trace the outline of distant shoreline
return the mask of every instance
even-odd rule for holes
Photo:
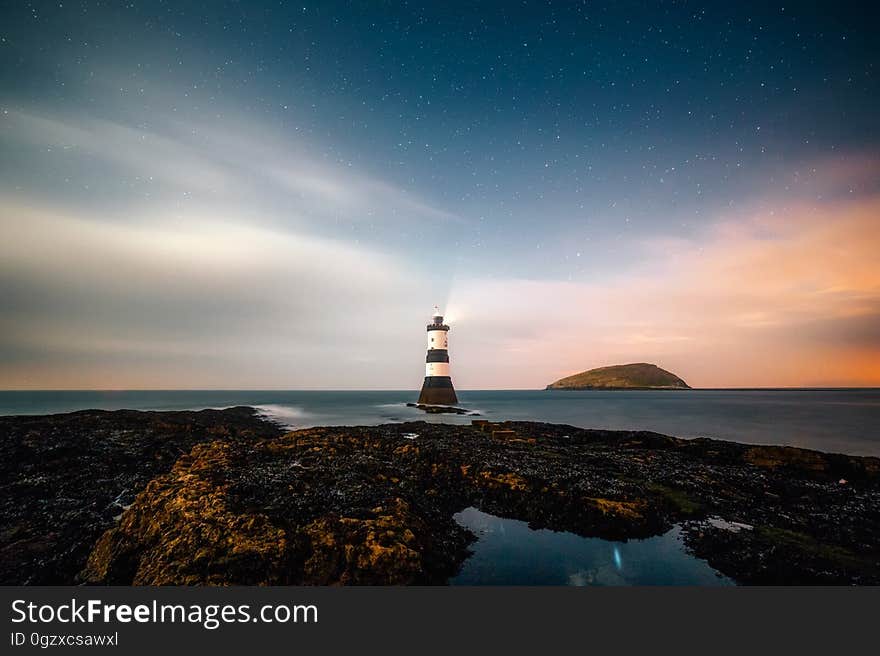
[[[727,391],[731,392],[754,391],[766,392],[781,391],[859,391],[880,391],[880,387],[748,387],[726,388],[711,387],[703,388],[696,387],[686,388],[664,387],[593,387],[589,388],[545,388],[536,391],[558,391],[562,392],[583,391],[678,391],[682,392],[709,391]],[[496,390],[500,391],[532,391],[530,390]],[[461,390],[465,391],[487,391],[485,390]]]
[[[196,393],[203,392],[226,393],[277,393],[281,392],[314,393],[346,392],[357,393],[418,393],[418,389],[413,388],[401,389],[337,389],[311,388],[137,388],[115,389],[89,388],[77,388],[75,389],[0,389],[0,394],[45,393],[134,393],[149,392],[160,393],[177,392]],[[537,388],[456,388],[463,392],[522,392],[545,391],[650,391],[657,390],[690,392],[695,391],[865,391],[880,390],[880,386],[861,386],[825,387],[821,386],[805,387],[735,387],[645,388],[585,388],[579,389],[553,388],[548,390],[546,386]]]
[[[640,386],[618,387],[603,387],[599,386],[583,387],[554,387],[548,386],[542,391],[557,391],[566,392],[589,391],[692,391],[693,388],[671,387],[652,387]]]

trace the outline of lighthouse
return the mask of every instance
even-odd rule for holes
[[[451,328],[444,323],[438,307],[435,305],[435,311],[431,322],[427,326],[427,351],[425,380],[418,400],[418,404],[435,405],[456,405],[458,401],[451,379],[448,351],[448,332]]]

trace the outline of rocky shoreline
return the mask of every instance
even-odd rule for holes
[[[472,427],[415,422],[368,427],[323,427],[285,433],[247,407],[216,411],[182,412],[88,411],[63,415],[0,418],[0,485],[3,489],[0,542],[0,584],[443,584],[459,570],[474,536],[453,521],[453,514],[469,506],[545,528],[616,540],[648,537],[682,524],[686,548],[741,584],[880,584],[880,459],[828,454],[787,447],[766,447],[704,439],[684,440],[649,432],[601,431],[539,423],[474,421]]]
[[[464,408],[453,406],[432,405],[419,403],[407,403],[406,406],[416,408],[428,414],[452,414],[463,415],[480,416],[480,413]]]
[[[61,585],[74,584],[97,539],[116,522],[152,478],[170,471],[175,462],[199,443],[263,438],[282,434],[280,428],[258,418],[250,407],[192,412],[85,411],[43,416],[0,416],[0,584]]]

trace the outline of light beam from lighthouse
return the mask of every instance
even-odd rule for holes
[[[439,308],[435,305],[435,310],[431,323],[427,325],[427,344],[426,373],[422,389],[418,400],[418,404],[433,405],[456,405],[458,401],[451,379],[448,351],[448,332],[451,328],[443,322],[443,317],[440,313]]]

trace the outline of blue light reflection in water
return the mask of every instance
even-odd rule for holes
[[[645,539],[622,542],[582,537],[572,533],[530,528],[526,522],[498,517],[482,512],[475,508],[468,508],[453,517],[457,522],[477,535],[478,540],[469,547],[473,553],[463,564],[459,573],[448,582],[453,585],[695,585],[705,586],[733,585],[733,581],[720,575],[704,561],[688,553],[684,548],[679,527],[675,527],[665,534]]]

